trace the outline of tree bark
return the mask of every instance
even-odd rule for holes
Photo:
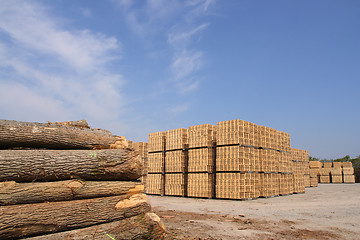
[[[144,187],[140,182],[126,181],[92,181],[66,180],[68,181],[50,182],[17,183],[13,181],[0,183],[0,205],[7,205],[35,203],[46,202],[65,201],[79,199],[97,198],[99,197],[116,196],[126,194],[130,194],[143,193]]]
[[[165,228],[160,219],[156,214],[152,213],[148,213],[117,221],[75,230],[34,237],[25,239],[28,240],[74,240],[94,240],[92,239],[101,240],[110,240],[112,236],[112,238],[117,240],[140,239],[164,239],[165,232]]]
[[[151,211],[150,210],[150,204],[145,194],[136,194],[134,195],[127,195],[81,200],[28,204],[4,206],[0,207],[0,239],[10,239],[28,237],[58,232],[87,227],[99,224],[120,220]]]
[[[121,148],[126,148],[127,144],[125,138],[112,135],[109,131],[97,129],[93,129],[79,126],[72,122],[58,123],[37,123],[23,122],[4,120],[0,120],[0,149],[4,149],[20,147],[25,148],[36,148],[59,149],[107,149],[112,148],[116,149]]]
[[[18,182],[39,181],[55,181],[72,179],[77,178],[87,180],[137,180],[141,175],[142,166],[139,160],[139,155],[134,150],[128,149],[109,149],[105,150],[16,150],[0,150],[0,181],[14,181]]]

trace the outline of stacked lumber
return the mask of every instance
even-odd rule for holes
[[[279,195],[283,195],[281,196],[292,194],[294,191],[294,185],[293,180],[294,182],[293,173],[282,173],[280,174],[279,175]]]
[[[185,174],[181,173],[169,173],[165,174],[165,195],[170,196],[186,196],[186,181]]]
[[[342,165],[343,181],[345,183],[355,183],[354,167],[353,169],[352,164],[352,162],[343,162]]]
[[[311,174],[315,175],[315,169],[316,169],[319,176],[319,183],[355,183],[354,169],[351,162],[326,162],[322,163],[317,161],[312,161],[310,167],[314,167],[311,170]]]
[[[305,192],[305,187],[310,187],[311,185],[310,175],[309,160],[309,156],[308,151],[299,149],[291,148],[291,155],[293,163],[293,167],[294,187],[294,193],[301,193]]]
[[[183,150],[186,146],[188,143],[188,129],[182,128],[177,128],[179,129],[174,129],[166,131],[166,141],[165,148],[167,151],[170,150]]]
[[[141,158],[141,163],[143,166],[142,174],[141,178],[141,182],[145,185],[146,185],[147,170],[148,152],[148,143],[144,142],[135,142],[132,144],[132,148],[134,148],[139,154]]]
[[[257,172],[259,169],[259,149],[249,147],[239,146],[222,146],[217,148],[216,155],[216,171],[236,171]]]
[[[310,161],[309,164],[310,179],[310,183],[311,187],[317,187],[320,180],[320,169],[321,169],[323,165],[322,162],[318,161]]]
[[[259,182],[259,173],[216,173],[216,198],[235,199],[251,199],[258,198],[260,193],[258,188]]]
[[[14,127],[0,125],[1,148],[12,147],[22,148],[19,150],[0,150],[0,239],[16,239],[20,238],[41,239],[83,239],[87,238],[102,239],[108,238],[121,239],[150,236],[154,239],[164,238],[164,227],[157,216],[151,213],[149,201],[144,194],[144,186],[136,180],[141,176],[142,167],[137,152],[128,148],[120,148],[120,143],[110,143],[110,133],[106,133],[107,138],[102,139],[104,131],[100,131],[101,137],[89,134],[92,139],[86,140],[85,136],[89,133],[90,128],[73,124],[75,122],[59,123],[48,123],[53,130],[45,129],[39,130],[43,124],[21,123],[14,122]],[[41,138],[41,130],[50,143],[47,149],[43,149],[47,147]],[[11,143],[6,137],[12,134],[17,137],[15,143]],[[58,134],[65,133],[59,136],[52,136],[48,130]],[[32,128],[35,134],[31,136],[28,128]],[[32,150],[22,150],[31,146]],[[67,150],[60,150],[62,145]],[[42,149],[32,149],[41,146]],[[89,147],[93,150],[83,150]],[[71,134],[72,127],[75,135]],[[76,146],[80,148],[73,150]]]
[[[165,172],[168,173],[185,173],[186,167],[186,151],[180,150],[176,150],[178,151],[167,151],[165,157]]]
[[[187,180],[187,196],[191,197],[212,198],[214,197],[214,185],[215,163],[215,156],[216,158],[215,150],[216,140],[217,126],[209,124],[198,125],[189,127],[189,139],[188,160],[187,173],[188,171]]]
[[[147,175],[145,189],[146,187],[146,193],[149,194],[164,195],[164,191],[165,191],[164,187],[165,181],[164,175],[165,169],[165,155],[166,133],[164,132],[149,133],[148,148]]]
[[[259,190],[259,196],[262,197],[271,197],[278,196],[280,193],[279,184],[280,178],[280,174],[274,173],[260,173]]]

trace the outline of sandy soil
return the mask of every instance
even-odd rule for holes
[[[168,239],[244,239],[360,239],[360,184],[322,184],[315,188],[307,188],[306,193],[272,198],[243,201],[171,197],[149,196],[154,212],[159,215],[167,228],[168,234]]]

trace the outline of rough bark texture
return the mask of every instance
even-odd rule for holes
[[[134,150],[128,149],[108,149],[106,150],[0,150],[0,181],[14,181],[18,182],[39,181],[51,181],[66,180],[76,178],[87,180],[137,180],[141,175],[142,166],[139,160],[139,155]]]
[[[65,149],[104,149],[115,148],[115,149],[128,147],[127,146],[125,138],[112,135],[109,131],[97,129],[93,129],[79,126],[78,122],[50,123],[35,123],[23,122],[4,120],[0,120],[0,149],[5,149],[18,147],[27,148]]]
[[[13,181],[5,182],[0,182],[0,205],[9,205],[31,203],[62,201],[81,199],[95,198],[99,197],[116,196],[126,194],[130,194],[143,193],[144,187],[140,182],[124,181],[92,181],[66,180],[68,181],[50,182],[17,183]]]
[[[141,239],[164,239],[165,231],[164,225],[160,222],[160,218],[156,214],[152,213],[146,213],[119,221],[98,225],[93,226],[81,229],[63,232],[47,235],[29,238],[27,240],[92,240],[94,239],[99,240],[110,240],[112,236],[112,238],[118,240]]]
[[[4,206],[0,207],[0,239],[12,239],[35,236],[52,233],[59,232],[101,224],[120,220],[142,214],[150,211],[150,206],[146,195],[142,194],[137,194],[133,195],[126,195],[102,198],[57,202]]]

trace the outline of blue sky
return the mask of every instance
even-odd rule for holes
[[[61,121],[87,119],[91,126],[106,129],[135,141],[147,141],[147,133],[234,119],[242,119],[290,133],[293,147],[309,150],[312,156],[323,158],[338,158],[348,154],[354,157],[360,155],[360,113],[359,109],[360,71],[360,0],[320,0],[254,0],[221,1],[211,0],[79,0],[75,1],[51,0],[0,0],[0,118],[24,121]]]

